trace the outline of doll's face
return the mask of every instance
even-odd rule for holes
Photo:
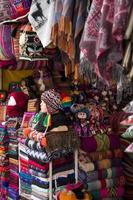
[[[46,113],[48,113],[47,107],[45,102],[43,101],[42,100],[40,105],[41,107],[41,112]]]
[[[78,118],[81,119],[86,119],[87,118],[87,114],[84,112],[78,112]]]

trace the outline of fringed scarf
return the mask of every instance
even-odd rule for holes
[[[118,62],[122,59],[123,55],[122,46],[122,42],[124,37],[124,33],[127,25],[128,16],[132,3],[132,1],[128,0],[127,1],[123,0],[122,1],[102,0],[93,0],[92,3],[88,17],[85,24],[84,30],[80,44],[80,47],[84,57],[88,60],[88,65],[84,66],[84,61],[83,64],[81,59],[81,68],[84,72],[84,68],[88,67],[88,69],[87,70],[92,68],[92,69],[97,75],[101,79],[108,84],[109,84],[109,80],[111,79],[112,67]]]

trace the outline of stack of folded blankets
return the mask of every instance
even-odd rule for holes
[[[116,135],[111,133],[109,134],[102,132],[104,133],[98,133],[95,135],[88,137],[80,137],[81,141],[81,148],[79,152],[79,179],[85,184],[85,188],[89,191],[90,191],[92,195],[94,200],[115,199],[119,200],[123,197],[124,193],[124,189],[125,179],[123,175],[122,164],[121,160],[122,156],[122,152],[120,149],[120,141],[119,136]]]
[[[50,182],[49,173],[49,162],[52,161],[53,168],[52,172],[53,178],[52,176],[52,181],[53,193],[62,190],[62,188],[66,186],[67,183],[73,183],[75,182],[74,163],[73,151],[74,151],[75,144],[71,145],[69,149],[62,149],[62,150],[58,148],[54,151],[53,146],[49,150],[41,146],[40,142],[35,140],[34,138],[31,138],[31,135],[26,135],[28,136],[23,135],[23,124],[20,129],[18,129],[19,151],[19,156],[20,166],[19,170],[20,182],[20,197],[23,198],[35,200],[35,199],[40,200],[48,200],[49,198],[49,180]],[[31,125],[32,124],[29,120],[29,124]],[[62,135],[60,132],[60,136],[62,137]],[[54,137],[56,141],[56,136]],[[70,136],[68,139],[70,140]],[[67,133],[64,134],[67,135]],[[52,137],[53,139],[53,134]]]
[[[125,194],[124,199],[127,200],[132,200],[133,198],[133,115],[130,116],[125,119],[126,120],[121,121],[120,125],[122,128],[123,126],[125,130],[121,135],[121,142],[124,153],[123,158],[123,164],[124,174],[126,179],[125,190]]]
[[[11,200],[18,200],[19,198],[19,172],[18,155],[18,143],[17,139],[18,135],[17,130],[19,126],[20,122],[23,119],[19,118],[9,118],[7,122],[7,130],[9,138],[9,145],[8,149],[9,161],[9,178],[8,195],[8,199]]]
[[[20,165],[19,172],[20,184],[19,188],[20,196],[25,198],[26,199],[30,199],[31,193],[31,180],[32,182],[31,178],[32,178],[29,171],[28,166],[28,156],[26,152],[26,147],[23,143],[19,143],[19,159]]]
[[[9,141],[8,134],[6,129],[7,128],[1,125],[0,126],[0,198],[1,200],[5,200],[7,197],[7,193],[9,177],[9,168],[8,151],[8,145]]]
[[[58,157],[57,155],[61,156],[61,153],[56,152],[56,153],[53,157],[47,153],[44,149],[39,149],[39,143],[37,148],[36,144],[32,140],[26,139],[25,144],[20,143],[19,145],[20,149],[19,157],[20,161],[20,187],[21,193],[20,191],[21,196],[28,198],[26,199],[32,198],[30,199],[48,200],[49,198],[49,163],[51,159],[55,159],[53,161],[53,172],[52,170],[53,178],[53,192],[56,188],[56,192],[60,190],[68,183],[74,183],[75,181],[74,166],[74,161],[73,154],[69,153],[70,154],[66,154],[62,157]]]

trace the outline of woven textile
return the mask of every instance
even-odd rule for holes
[[[82,52],[88,60],[88,63],[91,63],[92,67],[95,71],[98,76],[106,81],[108,81],[111,77],[111,73],[113,65],[118,62],[122,59],[122,42],[124,37],[124,33],[126,29],[128,17],[132,3],[132,1],[128,0],[129,1],[121,0],[123,1],[107,0],[93,0],[91,6],[86,23],[85,22],[84,30],[80,44],[80,47]]]
[[[0,14],[1,12],[0,19],[0,23],[2,22],[15,20],[21,18],[27,14],[29,10],[30,6],[30,0],[24,0],[20,1],[14,0],[16,1],[12,0],[0,0]]]

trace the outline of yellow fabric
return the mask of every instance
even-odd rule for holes
[[[76,195],[71,191],[62,191],[59,196],[59,200],[77,200]]]
[[[3,70],[2,75],[2,87],[4,90],[8,90],[9,84],[11,82],[19,82],[21,79],[26,77],[32,75],[33,71],[31,70]]]

